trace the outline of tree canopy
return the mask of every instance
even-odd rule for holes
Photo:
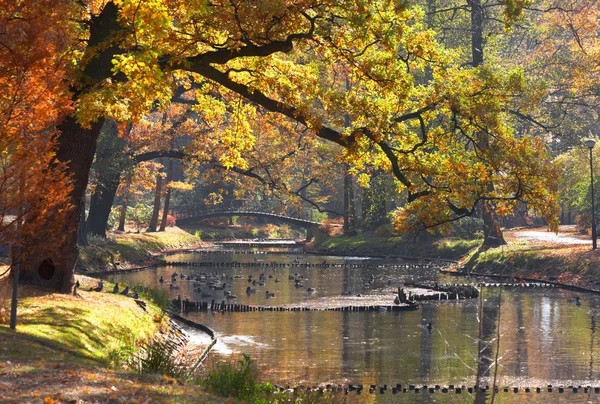
[[[554,227],[557,223],[556,189],[552,180],[557,175],[544,136],[515,133],[514,110],[525,116],[550,96],[526,69],[502,63],[498,57],[475,67],[464,63],[464,51],[440,43],[421,6],[389,0],[297,1],[112,0],[103,1],[82,0],[40,4],[55,17],[60,34],[43,37],[63,63],[59,94],[70,94],[74,111],[58,124],[56,159],[72,179],[69,203],[74,206],[65,229],[76,227],[99,132],[105,118],[124,123],[139,123],[153,112],[166,114],[178,88],[193,90],[183,104],[193,104],[193,126],[201,120],[207,129],[194,150],[198,155],[216,153],[220,164],[229,170],[248,170],[252,153],[294,144],[300,130],[343,148],[343,159],[365,187],[370,182],[366,167],[391,173],[399,194],[404,194],[407,204],[395,212],[396,227],[404,232],[419,227],[433,228],[473,214],[480,202],[492,203],[500,214],[508,214],[518,201],[524,201]],[[5,15],[7,33],[17,28],[11,21],[20,21],[33,1],[24,0]],[[71,237],[63,245],[60,266],[71,267],[77,252]],[[512,23],[520,20],[523,3],[509,3],[500,17]],[[165,132],[148,130],[144,133],[154,139]],[[574,76],[570,89],[576,91]]]

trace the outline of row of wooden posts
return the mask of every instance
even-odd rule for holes
[[[287,311],[400,311],[417,309],[419,305],[362,305],[358,306],[352,305],[345,306],[327,307],[293,306],[264,306],[237,304],[232,304],[225,301],[217,302],[213,299],[210,303],[208,301],[200,302],[194,302],[187,299],[183,300],[176,298],[173,302],[174,307],[179,309],[181,313],[200,312],[242,312],[265,311],[276,311],[280,312]]]
[[[307,387],[302,385],[294,387],[274,385],[276,390],[284,392],[310,392],[312,391],[320,393],[331,392],[343,392],[347,395],[351,392],[356,392],[359,396],[365,389],[371,394],[375,393],[378,389],[380,394],[390,392],[393,394],[413,392],[416,393],[450,393],[459,394],[466,393],[471,394],[479,392],[490,394],[493,389],[497,394],[502,391],[506,393],[510,392],[515,393],[544,393],[542,392],[552,393],[556,392],[561,393],[569,392],[576,393],[581,392],[585,394],[591,393],[600,394],[600,387],[586,386],[554,386],[552,385],[532,387],[506,386],[502,387],[496,386],[492,388],[488,385],[484,386],[467,386],[463,385],[459,386],[451,385],[446,386],[434,385],[403,385],[399,383],[389,386],[387,384],[379,385],[373,384],[365,386],[361,384],[355,385],[354,384],[333,386],[332,385]]]
[[[203,262],[193,261],[189,262],[169,261],[164,261],[164,265],[173,266],[184,266],[208,268],[239,268],[243,267],[254,268],[271,268],[275,269],[282,268],[363,268],[400,268],[413,269],[430,268],[434,266],[423,264],[353,264],[345,263],[341,264],[333,263],[300,263],[254,262],[241,262],[237,261],[221,262]]]

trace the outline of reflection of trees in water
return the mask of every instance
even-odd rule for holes
[[[497,303],[497,299],[488,299],[488,304],[485,304],[484,296],[489,294],[490,290],[481,289],[479,298],[478,313],[479,327],[478,336],[477,365],[476,384],[480,387],[482,378],[489,378],[492,370],[494,361],[493,356],[494,351],[493,346],[493,341],[495,340],[496,332],[498,310]],[[486,399],[487,393],[482,393],[478,387],[474,403],[485,403]]]
[[[421,333],[420,340],[421,338],[420,351],[420,374],[422,378],[428,378],[431,370],[432,354],[432,332],[426,327],[421,327]],[[432,321],[437,311],[433,304],[426,304],[421,306],[422,307],[423,317],[428,322]]]

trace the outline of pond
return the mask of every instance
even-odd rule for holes
[[[491,384],[497,347],[497,323],[500,315],[500,341],[498,351],[498,382],[499,386],[594,385],[600,371],[600,343],[596,322],[600,315],[600,296],[580,294],[580,305],[572,299],[579,294],[556,289],[501,288],[483,288],[480,299],[421,303],[419,310],[395,312],[355,312],[333,311],[209,313],[190,313],[189,318],[210,326],[219,333],[219,342],[214,351],[221,355],[244,353],[256,358],[269,380],[286,385],[313,385],[327,383],[381,384],[474,385],[479,374],[482,385]],[[415,267],[414,262],[303,255],[274,249],[260,254],[251,254],[247,251],[179,254],[168,257],[169,261],[196,262],[237,262],[240,267],[181,267],[167,266],[145,271],[111,276],[112,281],[166,288],[173,298],[180,296],[194,301],[224,299],[224,292],[211,290],[203,283],[195,283],[178,277],[174,283],[179,289],[169,288],[172,273],[196,276],[207,274],[226,283],[237,303],[256,305],[280,305],[322,301],[345,293],[386,296],[392,302],[396,285],[411,281],[468,282],[472,280],[443,276],[436,267],[428,263]],[[266,264],[338,264],[330,268],[294,266],[274,269],[257,267]],[[258,280],[261,273],[265,274],[265,286],[253,285],[248,279]],[[296,288],[294,279],[300,279],[304,287]],[[257,292],[249,295],[244,291],[250,286]],[[317,289],[313,294],[306,291],[308,287]],[[267,299],[266,290],[276,296]],[[573,395],[567,401],[572,402],[577,398]],[[481,310],[483,321],[478,321]]]

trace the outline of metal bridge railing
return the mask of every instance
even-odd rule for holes
[[[185,206],[180,209],[173,209],[179,218],[185,218],[215,214],[222,213],[243,212],[248,213],[253,213],[268,214],[313,222],[315,219],[315,213],[313,209],[299,211],[290,209],[275,201],[259,200],[224,200],[223,202],[215,205],[207,205],[203,203],[192,206]]]

